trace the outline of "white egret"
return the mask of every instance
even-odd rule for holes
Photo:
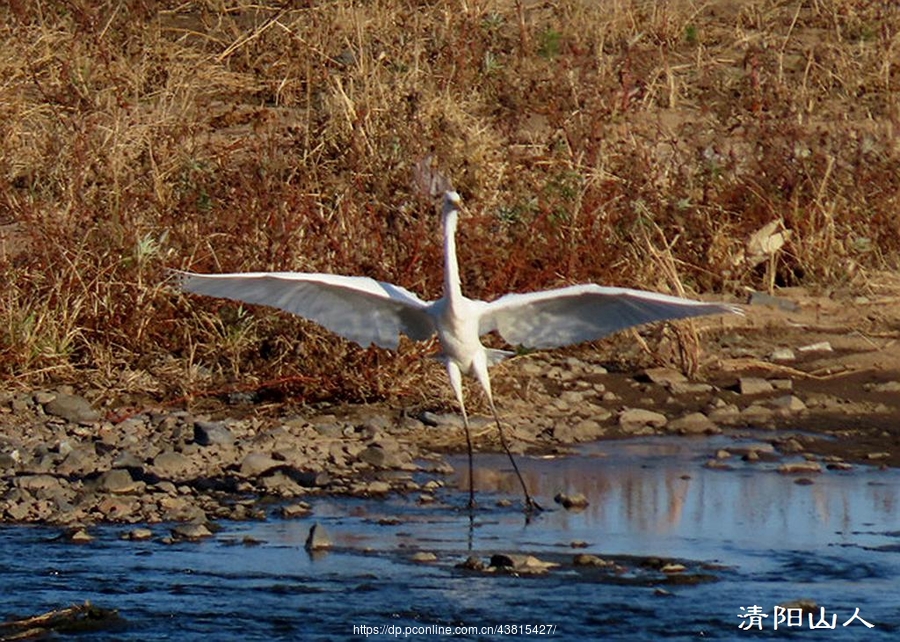
[[[524,490],[526,510],[540,509],[531,496],[507,444],[492,395],[487,367],[515,353],[485,348],[479,337],[495,330],[510,344],[533,348],[554,348],[600,338],[620,330],[649,322],[724,313],[741,313],[739,308],[727,304],[702,302],[637,290],[585,284],[526,294],[508,294],[490,302],[470,299],[462,295],[455,241],[461,199],[455,191],[446,191],[443,200],[443,223],[445,264],[443,297],[435,301],[424,301],[402,287],[365,277],[316,273],[262,272],[219,274],[197,274],[179,271],[181,288],[189,292],[275,307],[308,318],[337,334],[364,347],[372,344],[396,350],[401,333],[415,340],[425,340],[437,334],[443,352],[439,355],[446,365],[449,380],[461,410],[468,450],[470,506],[474,506],[471,435],[463,397],[462,374],[474,376],[482,387],[498,429],[502,445]]]

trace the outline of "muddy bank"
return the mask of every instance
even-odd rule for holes
[[[404,492],[429,503],[452,470],[441,454],[464,449],[463,427],[456,414],[381,404],[314,409],[283,404],[261,408],[248,399],[238,405],[212,399],[179,408],[151,406],[135,411],[101,406],[102,392],[61,389],[0,391],[0,516],[6,522],[39,522],[76,526],[107,521],[134,523],[176,521],[205,524],[213,520],[261,518],[267,514],[264,500],[277,501],[286,517],[307,514],[309,500],[323,494],[375,497]],[[773,429],[769,451],[748,453],[719,453],[708,465],[727,467],[729,457],[772,459],[802,453],[808,463],[785,465],[785,474],[807,474],[861,463],[900,466],[900,349],[897,344],[898,310],[883,303],[789,291],[776,300],[764,298],[747,307],[747,318],[705,321],[700,330],[705,366],[699,379],[689,380],[671,367],[622,368],[622,364],[648,361],[632,337],[625,335],[600,347],[522,356],[493,370],[499,406],[515,450],[532,453],[565,453],[575,444],[602,439],[661,434],[696,435],[745,428]],[[481,451],[499,449],[494,425],[478,415],[473,420],[475,445]]]

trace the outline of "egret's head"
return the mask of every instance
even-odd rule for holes
[[[456,191],[447,191],[444,195],[442,212],[445,219],[449,214],[460,211],[461,206],[461,199],[459,195]]]

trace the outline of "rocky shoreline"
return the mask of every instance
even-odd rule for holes
[[[441,455],[464,449],[463,426],[455,414],[407,413],[381,405],[337,406],[326,412],[284,407],[263,413],[250,406],[220,405],[214,412],[198,413],[182,409],[148,409],[114,421],[101,415],[87,398],[63,386],[55,390],[0,393],[0,515],[6,523],[42,523],[69,527],[76,539],[86,536],[82,528],[100,522],[139,523],[180,522],[191,525],[175,532],[182,538],[202,537],[215,519],[265,519],[274,502],[284,518],[308,515],[312,499],[325,494],[375,498],[398,492],[430,504],[453,470]],[[778,471],[809,478],[828,469],[850,469],[855,462],[896,466],[900,381],[893,379],[868,384],[852,373],[835,384],[849,396],[825,391],[822,382],[719,370],[709,381],[690,381],[673,369],[655,368],[629,374],[610,373],[601,365],[573,356],[534,355],[521,359],[501,377],[501,412],[517,452],[565,454],[576,444],[595,440],[662,434],[692,436],[749,428],[773,430],[765,448],[711,452],[708,466],[729,469],[729,458],[770,462],[792,457]],[[477,450],[497,450],[496,431],[486,417],[472,420]]]

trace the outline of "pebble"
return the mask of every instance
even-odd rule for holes
[[[625,409],[619,416],[618,421],[620,426],[623,431],[634,434],[645,428],[655,429],[664,427],[667,423],[667,418],[661,413],[639,408]]]
[[[824,341],[811,344],[797,348],[798,352],[832,352],[833,349],[829,341]]]
[[[364,493],[368,495],[385,495],[391,491],[391,486],[389,482],[377,480],[365,484]]]
[[[240,466],[240,474],[245,477],[250,478],[255,478],[263,475],[267,472],[282,465],[282,462],[276,460],[269,455],[261,452],[250,452],[242,460]]]
[[[670,368],[661,367],[648,369],[644,371],[644,377],[653,383],[668,386],[674,383],[684,383],[688,381],[687,377],[680,371]]]
[[[67,532],[67,539],[74,543],[88,543],[94,540],[94,538],[85,528],[77,527]]]
[[[789,348],[776,348],[769,356],[769,360],[775,362],[788,362],[796,360],[796,356],[793,350]]]
[[[140,502],[136,498],[115,496],[106,496],[97,505],[97,509],[107,521],[127,521],[129,517],[133,516]]]
[[[741,420],[757,424],[757,427],[767,427],[763,424],[770,421],[774,414],[772,409],[757,403],[754,403],[740,411],[740,416]]]
[[[567,510],[582,510],[588,506],[589,502],[583,493],[575,493],[571,495],[563,493],[558,493],[554,498],[555,502],[563,506]]]
[[[770,382],[763,378],[757,377],[739,377],[738,388],[741,395],[757,395],[773,391],[773,387]]]
[[[201,446],[221,445],[226,446],[234,445],[235,439],[234,435],[228,427],[222,422],[210,422],[197,419],[194,423],[194,433],[193,438],[194,442]]]
[[[312,511],[311,505],[306,502],[299,502],[282,506],[279,510],[279,513],[282,518],[290,519],[308,516]]]
[[[779,473],[785,474],[822,473],[822,467],[818,462],[812,461],[805,461],[801,462],[782,463],[777,469]]]
[[[206,525],[201,523],[187,523],[177,525],[171,529],[172,537],[178,540],[197,541],[212,536],[212,533]]]
[[[155,473],[161,477],[171,479],[176,479],[182,476],[191,468],[192,464],[190,458],[180,453],[172,451],[166,451],[156,456],[153,460],[152,465]]]
[[[613,562],[603,559],[596,555],[585,553],[578,553],[573,558],[573,564],[576,566],[605,567],[614,566]]]
[[[711,384],[700,382],[671,382],[668,387],[669,391],[674,395],[703,394],[712,392],[714,389]]]
[[[97,479],[97,489],[115,494],[126,494],[142,490],[145,485],[142,481],[136,483],[128,469],[114,469],[105,472]]]
[[[456,567],[468,570],[479,571],[483,571],[487,569],[487,565],[480,559],[474,556],[469,556],[465,561],[460,563],[456,565]]]
[[[666,426],[666,430],[670,432],[675,432],[679,434],[688,434],[692,435],[703,434],[714,434],[722,432],[720,428],[704,414],[700,412],[693,412],[678,418],[670,422]]]
[[[869,392],[882,393],[895,393],[900,392],[900,381],[891,381],[877,384],[870,383],[863,386],[864,389]]]
[[[47,414],[61,418],[73,423],[90,422],[95,422],[100,419],[100,415],[85,398],[76,395],[64,394],[60,393],[55,395],[52,399],[43,404],[44,410]]]
[[[807,409],[806,404],[799,398],[793,395],[785,395],[771,400],[767,403],[777,410],[781,410],[791,413],[803,411]]]
[[[500,553],[492,555],[489,564],[489,568],[494,569],[501,569],[505,571],[511,571],[521,574],[541,574],[545,573],[552,568],[559,567],[558,563],[543,561],[532,555],[514,554],[506,554]]]
[[[599,421],[592,419],[583,419],[574,424],[575,425],[562,422],[556,424],[553,428],[553,438],[562,443],[578,443],[596,440],[605,435],[606,431],[605,427],[601,425]]]
[[[147,528],[138,527],[123,535],[123,539],[127,539],[131,541],[146,541],[152,539],[153,535],[153,531]]]

